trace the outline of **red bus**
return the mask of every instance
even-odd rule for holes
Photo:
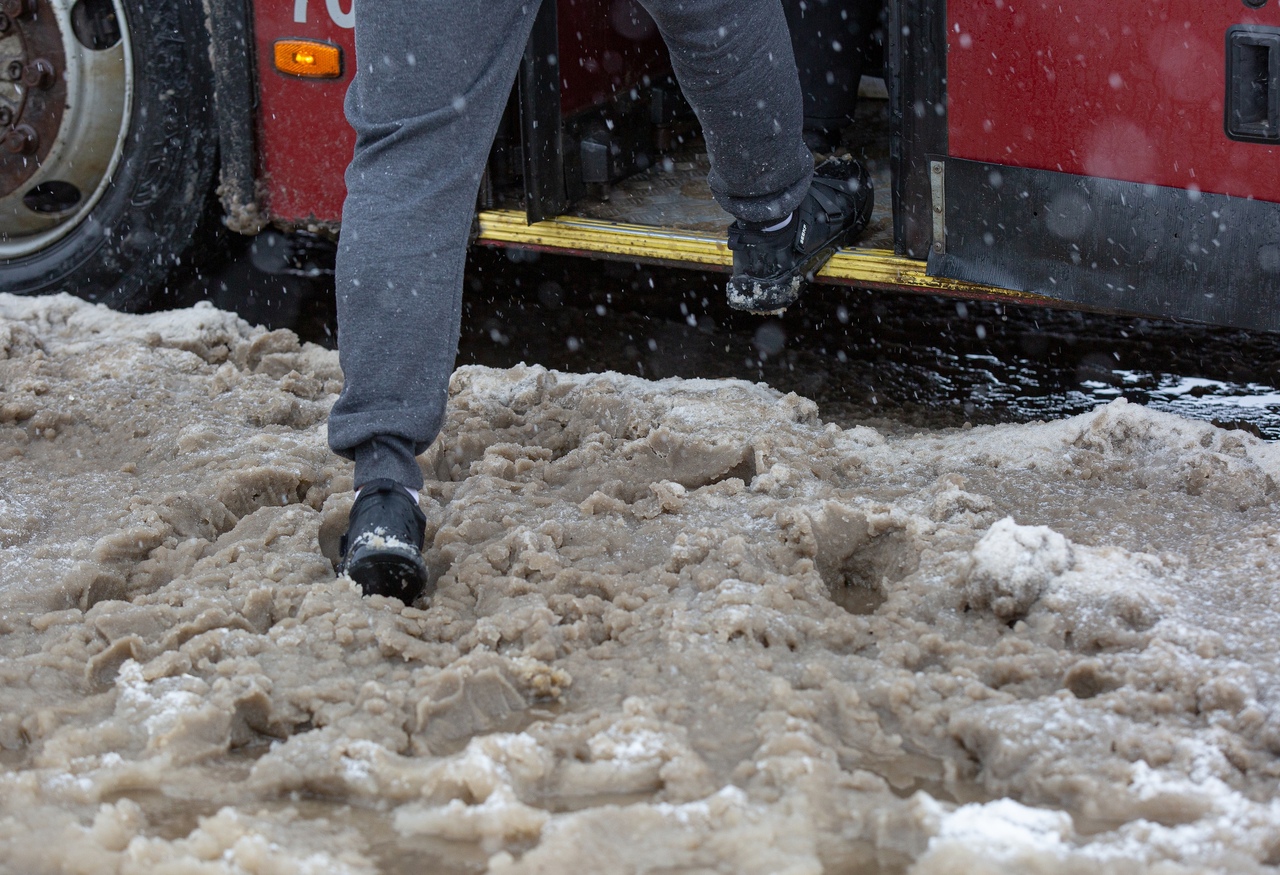
[[[883,11],[843,0],[787,0],[802,61],[821,58],[825,80],[846,84],[861,61],[840,49],[840,26],[804,10],[835,10],[839,22],[883,21],[884,137],[869,146],[878,186],[876,218],[863,241],[833,258],[818,280],[861,287],[1043,302],[1271,330],[1280,326],[1280,4],[1249,0],[1207,5],[1189,0],[1158,0],[1136,5],[1077,0],[890,0]],[[274,226],[314,253],[339,232],[351,136],[341,104],[355,66],[351,0],[0,0],[0,290],[28,294],[65,290],[122,307],[138,307],[179,266],[212,220],[249,235]],[[721,215],[706,194],[696,127],[680,103],[661,41],[634,0],[545,0],[478,198],[475,243],[720,270],[729,266]]]

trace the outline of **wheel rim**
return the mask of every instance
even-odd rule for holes
[[[85,221],[106,191],[119,161],[128,131],[134,89],[132,50],[122,0],[0,0],[0,260],[37,254],[66,236]]]

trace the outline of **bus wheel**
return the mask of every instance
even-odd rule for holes
[[[208,39],[202,0],[0,0],[0,291],[29,295],[63,291],[123,309],[141,308],[179,265],[209,213],[216,145]]]

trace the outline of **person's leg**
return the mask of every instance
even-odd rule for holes
[[[702,126],[711,163],[710,186],[720,206],[740,220],[766,224],[786,217],[803,201],[813,174],[813,160],[803,141],[803,101],[791,42],[781,0],[640,0],[655,21],[669,49],[675,74]]]
[[[803,140],[803,103],[790,35],[780,0],[641,0],[654,18],[670,50],[674,71],[702,126],[712,167],[708,182],[719,204],[738,219],[730,226],[728,244],[734,255],[734,267],[726,290],[731,307],[757,313],[779,313],[798,298],[806,282],[839,247],[852,241],[869,221],[872,203],[870,181],[864,169],[850,159],[832,159],[816,170]]]
[[[804,97],[804,134],[807,145],[815,151],[830,152],[840,146],[842,131],[854,122],[860,81],[871,51],[873,33],[878,27],[882,3],[878,0],[783,0],[797,62],[801,87]]]
[[[357,134],[355,153],[346,174],[348,193],[344,207],[336,273],[340,357],[346,383],[329,419],[329,443],[336,453],[355,460],[355,484],[387,478],[416,489],[423,481],[414,456],[426,450],[442,427],[449,380],[455,366],[465,256],[480,178],[538,7],[538,0],[486,0],[482,8],[453,0],[355,0],[357,73],[347,96],[346,113]]]
[[[483,8],[447,0],[355,0],[357,73],[347,95],[346,114],[358,137],[348,174],[336,276],[340,358],[346,382],[329,418],[329,443],[337,453],[355,460],[355,484],[360,490],[350,514],[341,567],[367,594],[389,595],[411,604],[429,583],[423,557],[425,517],[408,491],[423,485],[416,456],[428,448],[443,424],[449,381],[455,366],[465,257],[479,182],[538,7],[538,0],[487,0]]]

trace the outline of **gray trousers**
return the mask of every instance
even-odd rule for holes
[[[423,482],[415,457],[429,447],[441,428],[458,344],[465,256],[480,180],[537,11],[538,0],[354,0],[357,73],[347,95],[346,114],[358,137],[349,168],[336,275],[340,358],[346,384],[329,417],[329,442],[334,451],[355,461],[355,485],[386,477],[417,489]],[[643,0],[669,48],[676,77],[702,124],[711,162],[710,187],[721,206],[738,219],[761,222],[783,218],[798,206],[809,186],[814,163],[802,140],[802,101],[791,43],[780,0]]]

